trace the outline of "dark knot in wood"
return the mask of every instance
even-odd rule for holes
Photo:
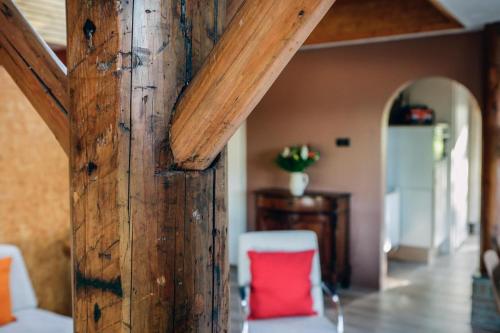
[[[94,162],[90,161],[87,165],[87,171],[88,175],[90,175],[96,170],[97,170],[98,167]]]
[[[119,276],[111,280],[107,281],[99,278],[85,277],[80,271],[76,271],[75,276],[76,289],[91,288],[100,290],[105,292],[109,292],[121,298],[123,297],[123,292],[121,282],[121,277]]]
[[[87,40],[90,40],[96,31],[96,27],[94,23],[91,20],[87,19],[84,24],[83,29],[84,35]]]
[[[87,40],[89,49],[90,48],[93,48],[93,44],[92,39],[93,36],[96,31],[96,27],[94,23],[91,20],[87,19],[84,24],[83,28],[83,32],[86,40]]]

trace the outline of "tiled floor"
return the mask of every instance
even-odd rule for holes
[[[472,238],[464,244],[456,254],[439,258],[431,265],[418,265],[399,262],[392,262],[389,267],[392,288],[381,292],[370,292],[357,289],[343,290],[341,296],[344,306],[346,326],[345,333],[479,333],[470,327],[470,311],[471,277],[478,267],[478,242],[476,238]],[[239,312],[235,273],[232,278],[231,315],[231,333],[240,332],[241,318]],[[331,308],[328,312],[328,316],[333,314]]]

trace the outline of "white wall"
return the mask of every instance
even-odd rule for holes
[[[476,230],[479,230],[479,226],[481,214],[481,180],[482,158],[482,126],[481,111],[476,102],[471,97],[471,102],[470,125],[469,148],[470,146],[470,166],[469,189],[469,211],[468,222],[476,225]]]
[[[468,90],[459,84],[453,86],[453,119],[452,123],[453,127],[454,144],[451,154],[451,197],[452,247],[457,248],[468,237],[468,213],[469,183],[468,179],[469,175],[469,129],[470,99]]]
[[[228,143],[228,194],[229,244],[229,257],[231,265],[235,265],[237,261],[238,237],[241,233],[246,231],[247,207],[247,185],[246,178],[247,180],[246,124],[243,124],[233,136]]]

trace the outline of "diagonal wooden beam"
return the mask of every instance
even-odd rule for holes
[[[203,67],[189,86],[177,106],[171,130],[171,146],[177,166],[187,169],[201,170],[208,167],[229,139],[254,108],[289,61],[334,2],[334,0],[272,0],[246,0],[238,11]]]
[[[11,76],[46,123],[67,154],[69,150],[69,123],[68,116],[69,104],[68,83],[65,67],[53,52],[27,21],[11,0],[0,0],[0,62]]]

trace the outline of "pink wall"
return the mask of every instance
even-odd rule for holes
[[[310,189],[352,192],[351,235],[351,256],[354,284],[374,288],[380,287],[384,260],[380,250],[383,215],[383,160],[382,127],[384,110],[391,97],[405,83],[422,77],[441,76],[457,80],[467,86],[481,101],[481,36],[478,32],[465,34],[315,50],[301,51],[293,59],[249,118],[247,124],[248,157],[249,229],[254,225],[254,205],[253,190],[271,186],[287,187],[288,176],[273,165],[273,157],[286,145],[306,142],[319,149],[323,155],[320,162],[308,170],[311,180]],[[352,147],[344,148],[336,147],[335,140],[339,137],[350,137]]]

